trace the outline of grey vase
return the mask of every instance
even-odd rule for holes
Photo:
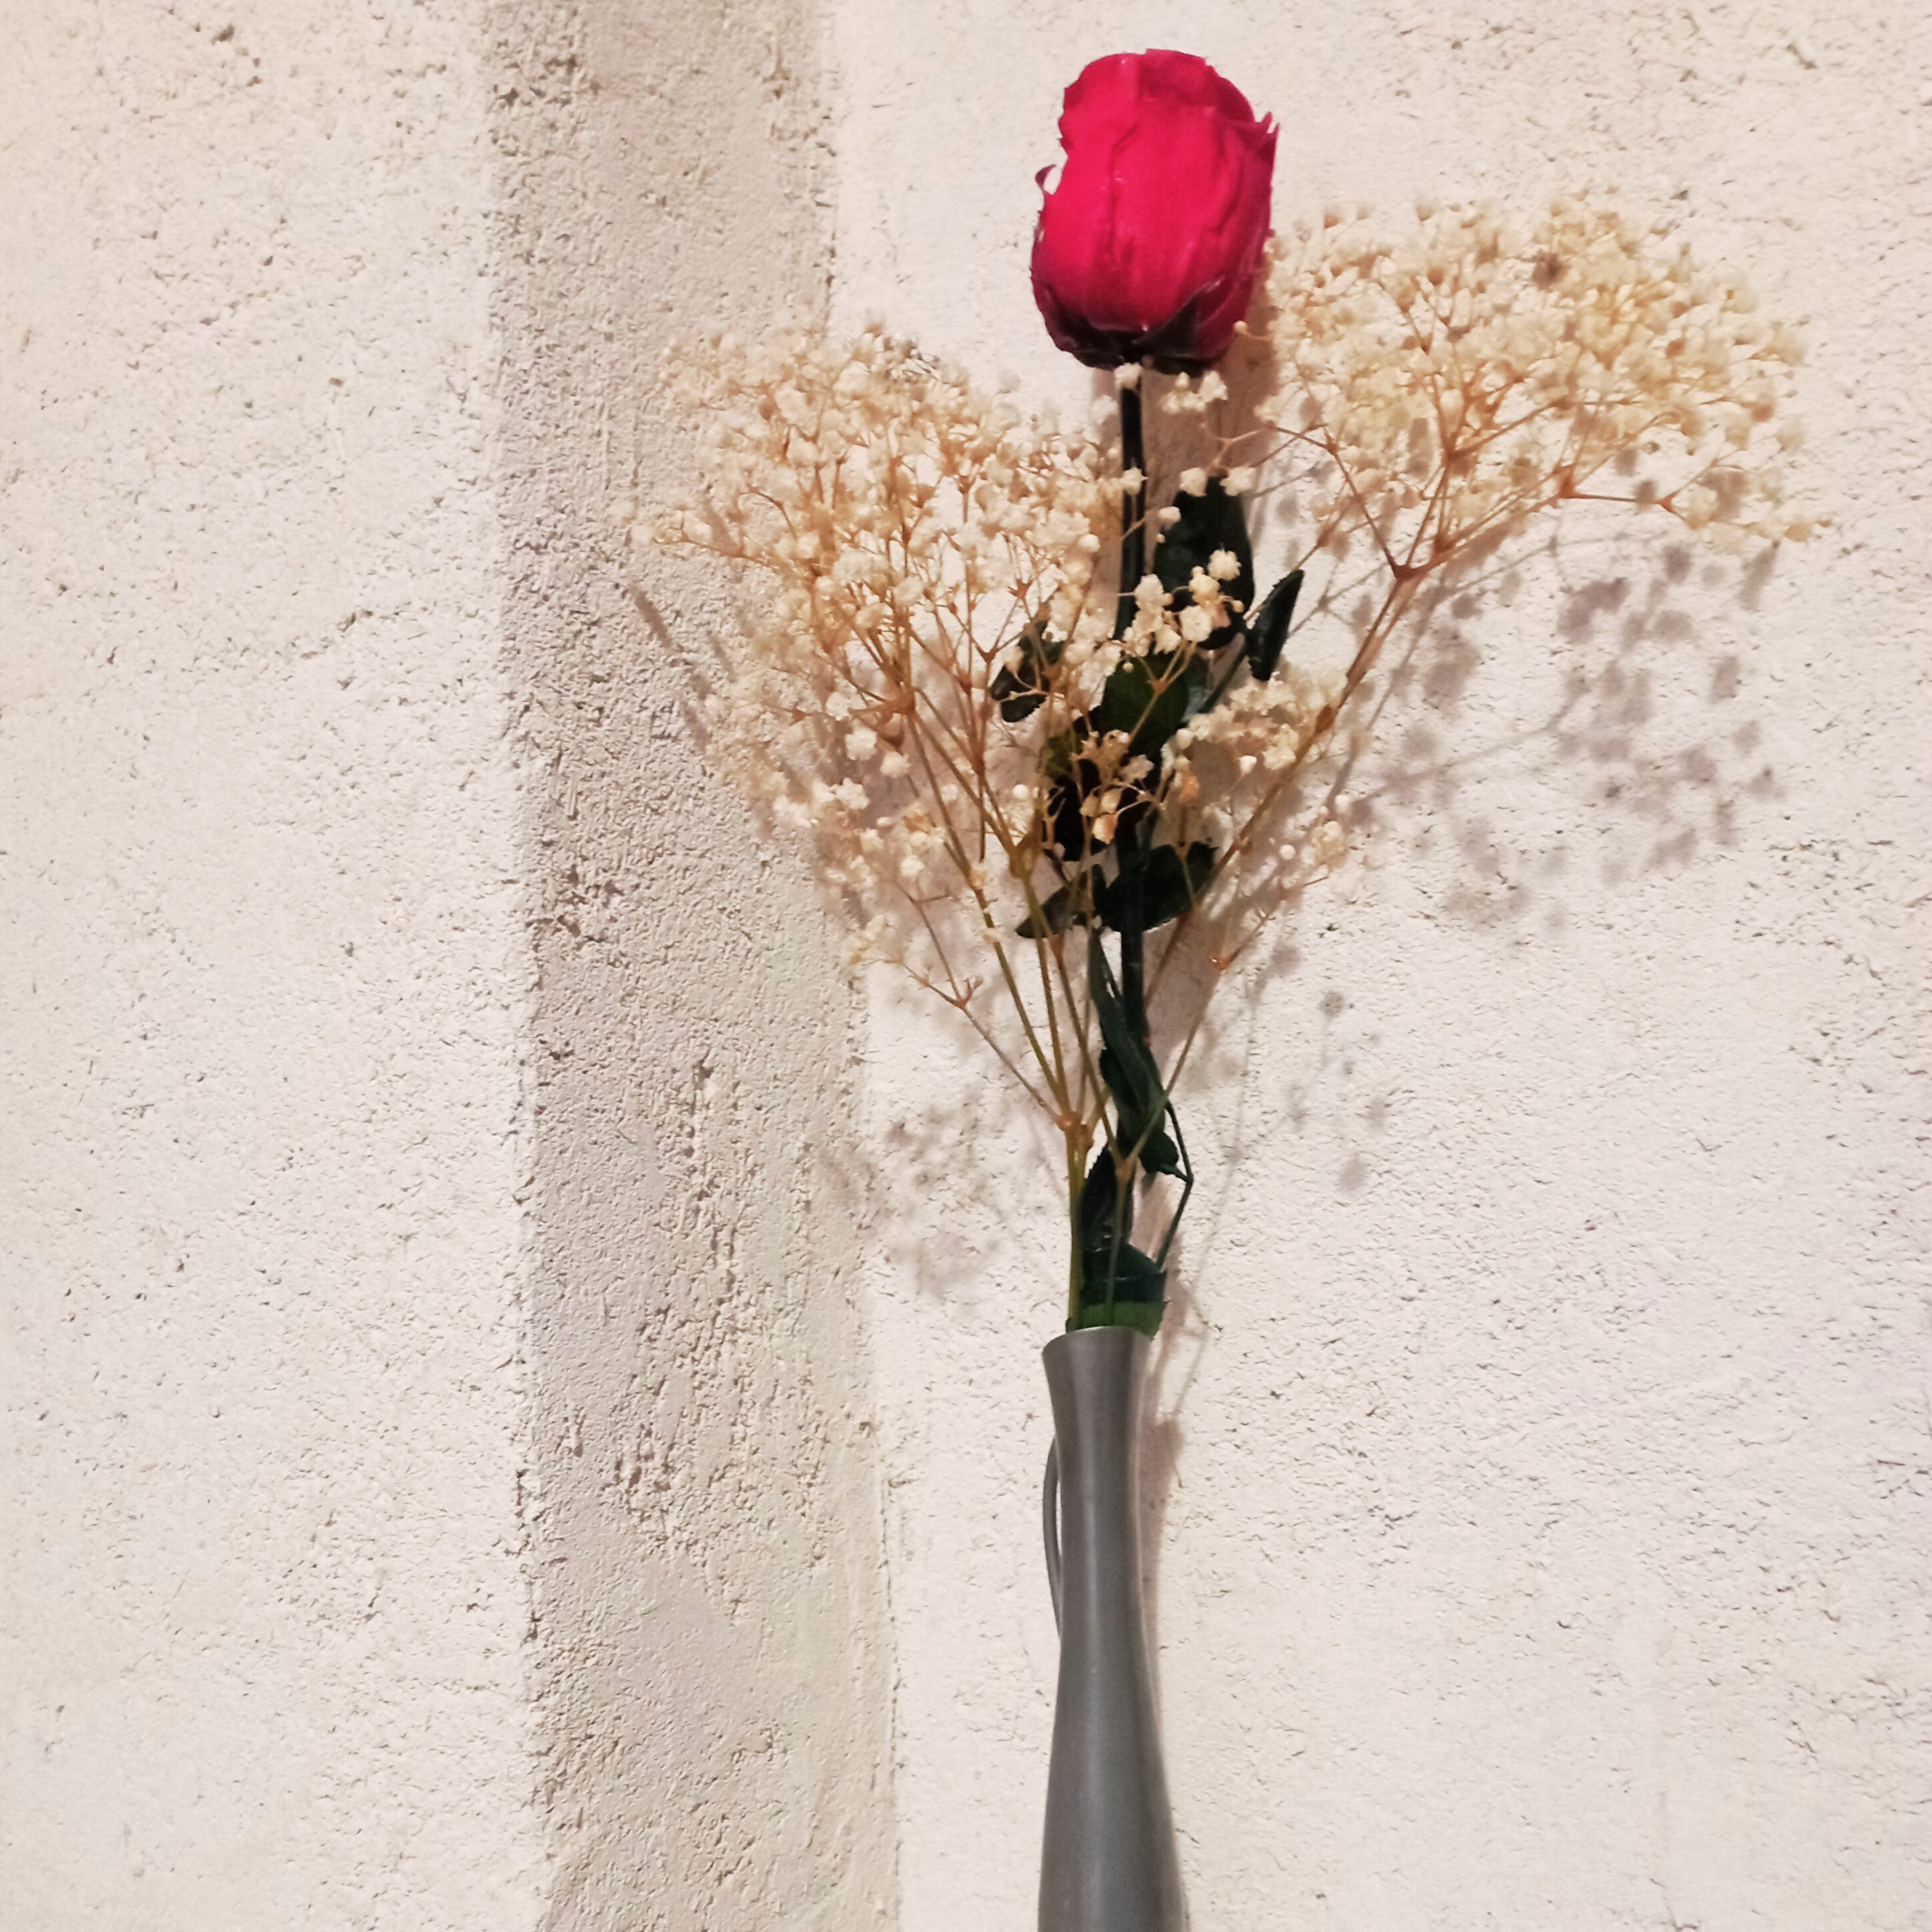
[[[1126,1328],[1103,1326],[1060,1335],[1043,1351],[1056,1436],[1043,1497],[1049,1570],[1060,1629],[1060,1661],[1048,1787],[1039,1900],[1039,1932],[1182,1932],[1183,1904],[1143,1618],[1138,1474],[1141,1412],[1150,1345],[1146,1336]]]

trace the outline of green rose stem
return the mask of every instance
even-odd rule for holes
[[[1120,829],[1123,850],[1110,907],[1110,921],[1119,934],[1121,1008],[1128,1029],[1144,1052],[1145,1066],[1154,1065],[1146,1000],[1145,930],[1139,866],[1128,856],[1145,843],[1146,814],[1128,815]],[[1124,502],[1117,631],[1124,635],[1135,611],[1134,592],[1148,568],[1146,535],[1147,477],[1142,403],[1137,386],[1120,387],[1122,471],[1139,478]],[[1116,1322],[1120,1256],[1131,1239],[1139,1145],[1129,1147],[1117,1137],[1100,1155],[1114,1165],[1114,1184],[1107,1233],[1104,1323]],[[1083,1198],[1093,1175],[1081,1175],[1077,1163],[1070,1177],[1075,1183],[1070,1230],[1073,1257],[1068,1327],[1080,1325],[1085,1262],[1095,1256]],[[1106,972],[1101,923],[1097,920],[1088,927],[1088,948],[1103,948],[1100,960],[1090,962],[1090,975]]]
[[[1119,630],[1123,633],[1134,612],[1133,594],[1147,568],[1145,453],[1141,400],[1138,386],[1120,389],[1123,471],[1138,474],[1141,480],[1124,505]],[[1129,1027],[1143,1046],[1151,1045],[1145,1003],[1144,929],[1141,921],[1138,866],[1121,867],[1118,922],[1122,998]],[[1127,828],[1130,844],[1139,847],[1146,814],[1134,814]],[[1089,944],[1099,944],[1098,927],[1091,930]],[[1110,1317],[1113,1286],[1110,1281]]]
[[[1120,389],[1123,470],[1138,474],[1140,481],[1124,506],[1122,565],[1123,618],[1131,617],[1133,594],[1148,566],[1145,513],[1148,489],[1141,397],[1138,386]],[[1151,1056],[1151,1036],[1145,999],[1145,935],[1138,866],[1130,863],[1120,866],[1114,917],[1118,930],[1122,1005],[1128,1029]],[[1114,1321],[1120,1249],[1131,1239],[1137,1168],[1121,1157],[1131,1151],[1117,1147],[1113,1150],[1118,1167],[1111,1233],[1105,1319]],[[1145,814],[1134,814],[1121,828],[1130,849],[1141,845]],[[1097,924],[1088,934],[1090,947],[1104,944]]]
[[[1146,568],[1145,522],[1147,490],[1142,405],[1138,385],[1121,387],[1118,392],[1121,423],[1121,460],[1123,473],[1137,473],[1141,480],[1124,504],[1118,611],[1117,629],[1123,634],[1134,614],[1134,592]]]

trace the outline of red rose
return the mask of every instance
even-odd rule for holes
[[[1066,158],[1058,185],[1045,196],[1034,242],[1031,267],[1035,297],[1054,342],[1090,366],[1107,368],[1147,357],[1167,372],[1202,370],[1224,354],[1249,306],[1270,221],[1270,186],[1277,134],[1271,120],[1257,121],[1246,97],[1202,60],[1175,51],[1105,56],[1090,64],[1066,91],[1059,129]]]

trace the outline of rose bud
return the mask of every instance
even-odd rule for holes
[[[1277,136],[1272,120],[1257,121],[1246,97],[1200,58],[1175,51],[1109,56],[1090,63],[1066,92],[1059,130],[1066,158],[1057,185],[1044,197],[1031,257],[1033,293],[1054,343],[1093,367],[1110,367],[1147,359],[1166,372],[1202,371],[1224,354],[1249,307],[1270,224],[1271,180]]]

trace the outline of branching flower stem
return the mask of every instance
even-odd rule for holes
[[[1189,1063],[1213,989],[1283,908],[1342,861],[1355,811],[1349,791],[1395,686],[1376,675],[1400,631],[1406,662],[1431,647],[1427,617],[1451,580],[1466,587],[1526,526],[1569,505],[1623,505],[1733,543],[1802,538],[1814,522],[1781,505],[1793,338],[1759,316],[1741,283],[1702,274],[1669,239],[1604,209],[1566,199],[1518,231],[1487,208],[1424,209],[1404,236],[1335,220],[1277,246],[1255,345],[1274,392],[1219,435],[1230,393],[1223,378],[1122,372],[1118,447],[1022,415],[877,328],[843,345],[803,330],[760,345],[724,338],[682,364],[684,394],[706,429],[706,495],[650,534],[753,575],[763,594],[757,621],[713,702],[717,743],[781,818],[816,838],[825,879],[855,915],[852,957],[895,964],[959,1012],[1063,1138],[1070,1229],[1069,1321],[1114,1318],[1126,1263],[1160,1281],[1193,1179],[1171,1097]],[[1293,583],[1270,639],[1237,499],[1247,492],[1289,522]],[[1176,1216],[1149,1253],[1131,1247],[1134,1209],[1153,1172],[1179,1183]],[[1202,997],[1172,1015],[1161,995],[1185,960],[1205,967]],[[1083,1242],[1107,1282],[1083,1283]],[[1152,1033],[1179,1034],[1162,1068]],[[1209,460],[1179,467],[1192,437]]]

